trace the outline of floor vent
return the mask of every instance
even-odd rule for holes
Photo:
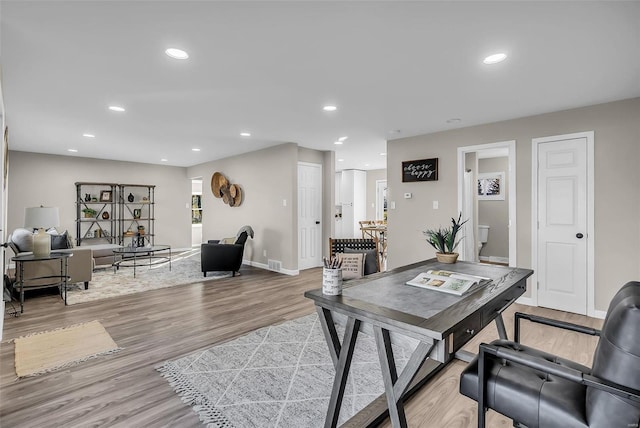
[[[282,262],[280,261],[274,260],[270,260],[269,258],[268,263],[268,269],[273,271],[280,272],[282,268]]]

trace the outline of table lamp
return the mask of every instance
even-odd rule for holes
[[[35,207],[25,208],[25,227],[33,230],[37,229],[37,233],[33,234],[33,255],[39,257],[49,257],[51,248],[51,235],[45,232],[45,229],[59,226],[59,211],[58,207],[41,207]]]

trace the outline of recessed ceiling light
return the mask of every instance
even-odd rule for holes
[[[337,110],[337,107],[333,105],[325,105],[323,108],[323,110],[328,112],[332,112]]]
[[[348,139],[348,136],[344,136],[339,138],[338,137],[338,141],[343,142],[347,139]]]
[[[380,156],[385,156],[388,154],[386,152],[382,152],[381,151]]]
[[[486,57],[483,61],[483,63],[488,65],[495,64],[501,62],[505,60],[507,56],[505,53],[498,53]]]
[[[120,106],[109,106],[108,109],[117,112],[124,112],[125,110],[126,109]]]
[[[168,160],[164,158],[160,159],[161,162],[168,162]]]
[[[197,152],[198,152],[202,149],[198,148],[192,148],[192,151]]]
[[[342,145],[343,143],[342,141],[338,140],[333,143],[336,145]]]
[[[371,165],[367,163],[368,164],[364,164],[365,167],[367,167]]]
[[[457,123],[461,122],[461,119],[459,118],[452,118],[447,120],[446,119],[446,123]]]
[[[345,160],[341,158],[340,159],[339,157],[338,162],[342,162]]]
[[[76,149],[68,149],[69,152],[72,152],[75,153],[79,151]]]
[[[251,135],[251,133],[247,132],[242,132],[239,134],[243,137],[250,137]]]
[[[169,48],[165,50],[166,55],[167,55],[172,58],[181,60],[188,59],[189,57],[188,53],[183,50],[175,48]]]
[[[84,132],[83,137],[90,138],[95,138],[95,135],[94,134],[86,133],[85,133]]]

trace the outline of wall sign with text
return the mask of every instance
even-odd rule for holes
[[[433,158],[431,159],[427,159],[408,161],[402,161],[402,182],[431,181],[438,181],[438,158]]]

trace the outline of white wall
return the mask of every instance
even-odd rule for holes
[[[281,261],[285,270],[297,270],[297,194],[297,168],[298,154],[297,145],[290,143],[189,167],[187,175],[191,177],[203,177],[203,241],[232,236],[244,225],[249,225],[254,229],[255,237],[247,241],[243,259],[265,265],[269,259]],[[221,172],[231,183],[240,185],[243,193],[242,204],[238,207],[231,207],[223,203],[221,199],[213,197],[210,187],[210,180],[214,172]],[[267,251],[267,256],[262,255]]]
[[[387,169],[380,169],[378,170],[370,170],[366,171],[366,220],[376,220],[376,191],[377,193],[376,185],[376,181],[381,180],[387,180]]]
[[[395,201],[397,209],[388,211],[389,236],[388,247],[390,269],[435,256],[434,252],[426,245],[421,230],[447,224],[457,212],[457,148],[467,146],[512,140],[516,140],[517,190],[517,265],[526,268],[531,267],[531,138],[594,130],[595,134],[595,190],[593,195],[595,203],[595,310],[605,310],[616,291],[626,282],[640,278],[640,191],[640,169],[638,165],[640,158],[640,98],[626,100],[437,133],[396,140],[388,142],[388,169],[389,201]],[[439,180],[435,182],[401,183],[401,162],[406,160],[439,157]],[[403,192],[413,192],[414,198],[406,200],[402,198]],[[434,210],[431,203],[435,200],[439,200],[439,210]]]
[[[62,156],[10,151],[9,158],[10,162],[8,200],[8,232],[24,225],[24,208],[36,206],[57,206],[60,210],[61,230],[67,230],[75,239],[76,197],[75,182],[105,182],[135,184],[155,184],[155,244],[169,244],[174,248],[191,248],[191,180],[187,178],[185,168],[84,158],[69,156]]]

